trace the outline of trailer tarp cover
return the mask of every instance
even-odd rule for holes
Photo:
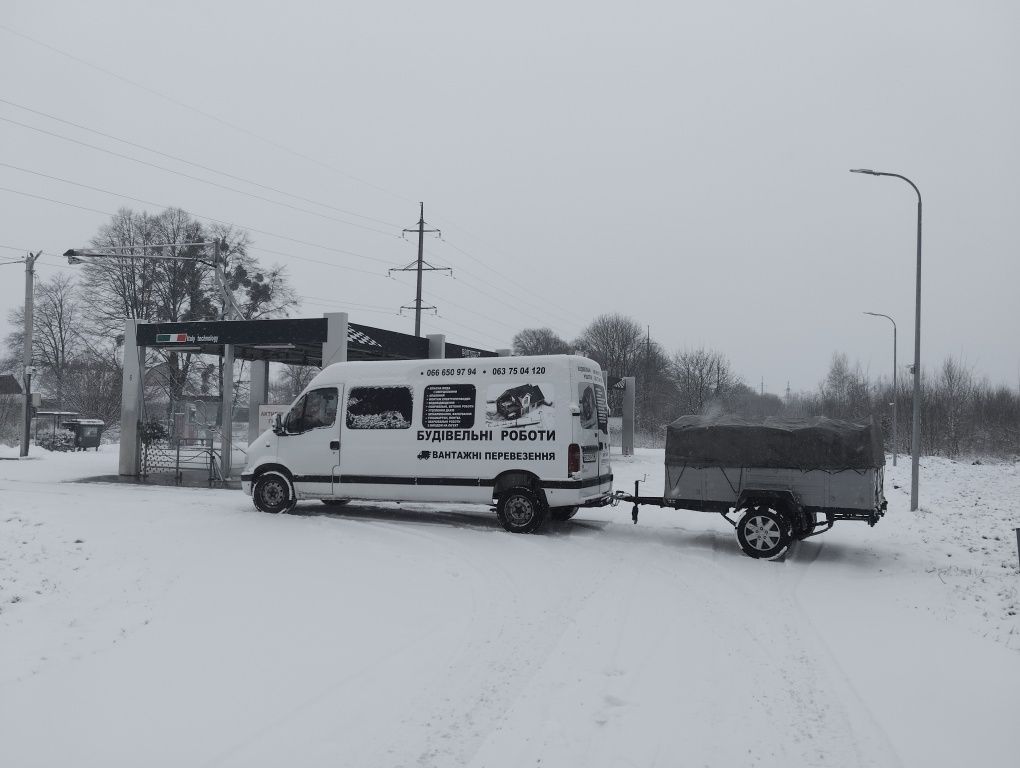
[[[747,467],[839,470],[876,468],[886,464],[880,431],[870,418],[866,423],[854,423],[822,417],[799,419],[770,418],[754,420],[731,416],[683,416],[667,427],[665,461],[667,465],[703,467]]]

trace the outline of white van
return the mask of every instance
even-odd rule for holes
[[[286,511],[301,499],[318,499],[330,505],[353,500],[495,503],[500,522],[510,532],[536,531],[549,518],[570,519],[580,506],[600,506],[608,503],[613,486],[609,458],[608,403],[600,365],[582,356],[547,356],[337,363],[319,373],[283,417],[251,443],[241,482],[257,508],[268,513]]]

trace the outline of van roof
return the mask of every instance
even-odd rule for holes
[[[373,379],[397,378],[410,370],[424,369],[438,366],[445,367],[465,367],[469,366],[486,370],[492,367],[509,366],[553,365],[568,368],[573,363],[588,365],[602,371],[596,362],[585,357],[577,355],[544,355],[534,356],[467,358],[425,359],[390,361],[354,361],[334,363],[324,369],[311,381],[306,389],[312,388],[316,385],[339,381],[355,381]]]

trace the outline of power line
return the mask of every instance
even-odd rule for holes
[[[489,292],[475,285],[470,285],[470,282],[477,281],[498,291],[503,291],[504,289],[468,271],[462,267],[458,267],[459,272],[470,276],[469,286],[473,290],[513,309],[520,309],[508,302],[505,296],[500,296]],[[516,303],[527,305],[541,312],[547,312],[549,308],[534,303],[518,296],[514,297]],[[455,275],[452,279],[459,280],[464,279]]]
[[[34,131],[116,157],[218,188],[224,190],[314,216],[387,236],[397,237],[395,233],[385,231],[300,207],[232,187],[210,180],[153,163],[76,139],[5,117],[0,116],[0,120],[30,130]]]
[[[231,224],[221,220],[191,212],[184,211],[193,216],[227,226],[236,226],[280,239],[289,240],[311,247],[325,249],[357,256],[375,261],[383,261],[374,258],[300,240],[235,223]],[[61,205],[113,217],[113,213],[44,196],[0,186],[0,190]],[[253,246],[252,250],[267,252],[303,261],[341,269],[360,272],[366,274],[378,274],[364,270],[360,270],[342,265],[264,248],[260,246]],[[153,202],[81,184],[71,181],[31,171],[26,171],[31,173],[73,185],[79,186],[150,205],[165,207]],[[512,309],[512,305],[503,298],[489,293],[476,287],[473,289]],[[14,167],[4,163],[0,164],[9,167]],[[63,267],[62,265],[49,265]]]
[[[527,286],[520,282],[515,280],[492,266],[486,261],[472,254],[466,250],[449,241],[443,237],[442,242],[451,248],[488,269],[492,273],[506,281],[516,285],[521,288],[535,293],[533,287]],[[487,247],[499,253],[500,249],[490,244],[461,227],[453,225],[453,229],[458,229]],[[586,323],[580,316],[575,316],[576,319]],[[507,255],[503,253],[504,257]]]
[[[114,216],[109,212],[54,199],[44,196],[0,186],[0,191],[4,191],[49,202],[83,210],[108,216]]]
[[[362,178],[351,175],[320,159],[297,151],[285,145],[242,126],[238,125],[192,105],[170,96],[144,84],[130,79],[108,69],[25,34],[0,23],[0,28],[15,36],[23,39],[57,54],[114,78],[133,87],[144,91],[179,107],[191,111],[217,123],[259,140],[287,153],[329,170],[339,175],[370,187],[393,197],[397,199],[410,202],[408,198]],[[488,269],[502,278],[534,293],[533,288],[527,287],[507,276],[466,251],[450,243],[452,248],[483,265]],[[463,232],[468,236],[494,250],[498,250],[464,228],[453,225],[453,227]],[[288,195],[288,193],[251,182],[247,182]],[[588,322],[579,316],[575,316],[575,321]],[[157,152],[141,145],[135,145],[148,151]],[[216,184],[206,180],[196,179],[205,183]],[[239,190],[231,190],[244,194],[250,194]],[[345,222],[353,226],[361,226],[351,222]],[[8,104],[21,107],[11,102],[4,100]],[[48,117],[52,117],[42,112],[34,111]],[[287,205],[278,201],[269,201],[278,204]],[[121,141],[117,138],[106,134],[110,138]],[[205,168],[215,173],[221,173],[212,169]],[[173,158],[185,162],[190,162],[179,158]],[[170,157],[174,157],[163,153],[157,153]],[[550,311],[547,306],[542,311]],[[312,200],[313,204],[323,205]],[[196,167],[205,167],[195,163]],[[299,198],[308,202],[308,198]],[[379,230],[363,227],[378,232]],[[75,126],[88,130],[82,126]],[[127,158],[142,162],[134,158]],[[226,176],[230,174],[221,174]]]
[[[34,109],[0,97],[0,102],[14,107],[79,129],[100,136],[200,169],[289,197],[323,207],[341,213],[385,225],[397,229],[399,225],[391,222],[362,214],[325,203],[224,171],[172,154],[158,150],[136,142]]]
[[[275,233],[235,222],[229,222],[182,209],[186,213],[195,217],[226,226],[233,226],[296,243],[379,263],[389,263],[386,259],[368,256],[344,249],[313,243],[288,236]],[[149,205],[164,208],[174,207],[163,204],[124,194],[40,172],[0,162],[0,166],[11,168],[15,170],[71,185]],[[42,199],[61,204],[111,216],[116,215],[109,212],[99,210],[60,201],[7,188],[0,187],[6,191]]]
[[[387,194],[395,198],[410,202],[408,198],[364,179],[351,175],[320,159],[294,150],[283,144],[189,104],[136,81],[130,79],[110,70],[100,66],[4,25],[0,23],[0,28],[11,34],[86,66],[171,103],[181,108],[191,111],[217,123],[264,142],[280,150],[329,170],[343,177],[353,180]],[[483,265],[488,269],[502,278],[532,292],[534,289],[526,287],[455,245],[449,244],[452,248]],[[485,245],[485,241],[461,227],[453,225],[455,229],[459,229],[470,237]],[[579,316],[575,316],[575,321],[588,322]],[[289,194],[270,187],[265,187],[283,194]],[[140,145],[136,145],[148,151],[155,151]],[[206,183],[216,183],[205,180],[197,179]],[[360,226],[352,222],[346,222],[353,226]],[[249,194],[239,190],[232,190],[245,194]],[[277,201],[269,201],[279,204],[286,205]],[[220,173],[212,169],[206,169],[216,173]],[[542,311],[550,311],[547,306]],[[121,140],[116,137],[108,136],[116,140]],[[36,112],[45,116],[50,117],[44,113]],[[6,100],[5,103],[14,104]],[[313,201],[313,204],[321,204]],[[227,176],[230,174],[221,174]]]
[[[8,33],[37,45],[155,96],[184,109],[191,111],[215,122],[268,144],[287,153],[328,169],[344,177],[373,188],[379,191],[406,202],[412,202],[410,199],[368,181],[344,172],[323,161],[292,149],[282,144],[255,132],[165,94],[157,90],[88,61],[4,25],[0,23],[0,28]]]

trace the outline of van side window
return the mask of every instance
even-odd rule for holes
[[[334,388],[322,388],[308,392],[294,404],[288,413],[284,424],[287,434],[299,434],[313,429],[333,426],[335,422],[338,399],[338,390]]]
[[[412,388],[407,386],[354,387],[350,391],[347,403],[346,425],[350,429],[410,429],[412,420],[413,402]]]

